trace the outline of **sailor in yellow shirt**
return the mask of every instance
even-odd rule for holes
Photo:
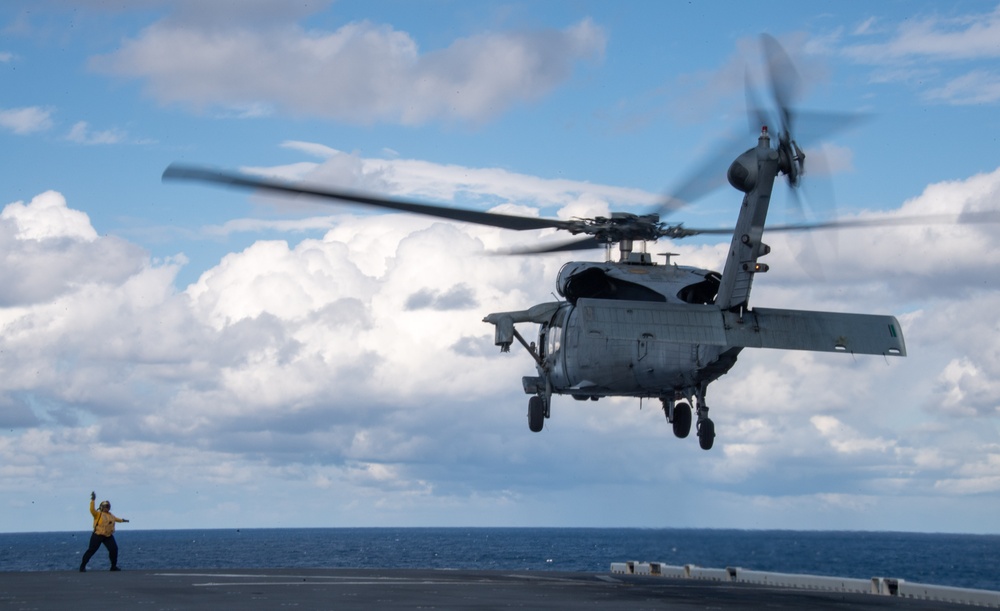
[[[80,572],[86,572],[86,565],[102,544],[107,548],[111,564],[110,571],[120,571],[117,565],[118,547],[114,537],[115,523],[126,523],[130,521],[117,517],[110,512],[110,502],[106,500],[100,503],[99,510],[95,509],[96,492],[91,492],[90,511],[94,519],[93,530],[88,549],[81,560]]]

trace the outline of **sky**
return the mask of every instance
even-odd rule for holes
[[[496,252],[561,238],[548,231],[519,232],[160,180],[171,162],[194,163],[484,210],[565,218],[648,211],[723,150],[734,157],[757,142],[747,118],[746,84],[757,84],[759,105],[769,100],[761,65],[760,34],[774,35],[798,67],[796,136],[808,155],[801,193],[810,219],[924,215],[1000,209],[1000,4],[987,2],[764,2],[736,12],[727,2],[480,1],[34,0],[0,4],[0,505],[7,532],[86,530],[92,489],[135,529],[396,526],[549,526],[827,529],[997,533],[1000,498],[1000,228],[995,224],[939,224],[768,236],[770,272],[756,278],[751,306],[888,314],[900,319],[909,355],[904,358],[749,349],[707,392],[717,435],[713,451],[674,437],[656,401],[622,398],[585,403],[557,395],[543,433],[529,433],[521,378],[535,371],[523,349],[501,355],[483,316],[551,301],[559,268],[569,260],[602,260],[603,252],[496,257]],[[691,226],[723,228],[734,225],[741,195],[727,186],[689,203],[668,219]],[[681,264],[721,270],[729,240],[716,236],[650,244]],[[799,219],[779,180],[769,223]],[[832,132],[829,112],[853,119]]]

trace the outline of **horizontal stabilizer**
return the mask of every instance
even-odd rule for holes
[[[728,343],[739,346],[783,349],[905,356],[906,352],[900,325],[894,316],[757,308],[742,315],[732,312],[722,312]]]
[[[902,356],[907,355],[900,325],[894,316],[757,308],[740,313],[720,310],[717,306],[605,300],[579,299],[577,306],[583,311],[584,333],[603,333],[620,338],[644,338],[668,342],[710,346],[766,348]]]

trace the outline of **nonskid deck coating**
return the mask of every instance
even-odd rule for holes
[[[322,609],[337,608],[419,609],[565,609],[598,608],[604,610],[668,609],[683,611],[710,609],[836,610],[853,609],[971,609],[963,605],[862,594],[767,587],[744,584],[667,579],[659,577],[584,572],[432,570],[308,569],[273,569],[213,570],[169,570],[61,572],[0,572],[0,609],[70,609],[79,610],[116,608],[214,610],[225,607],[251,611],[280,608]]]

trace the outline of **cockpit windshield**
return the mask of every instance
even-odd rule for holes
[[[544,351],[542,356],[555,354],[561,347],[563,338],[564,328],[570,309],[569,304],[565,304],[557,310],[548,324],[540,326],[540,333],[539,342]]]

